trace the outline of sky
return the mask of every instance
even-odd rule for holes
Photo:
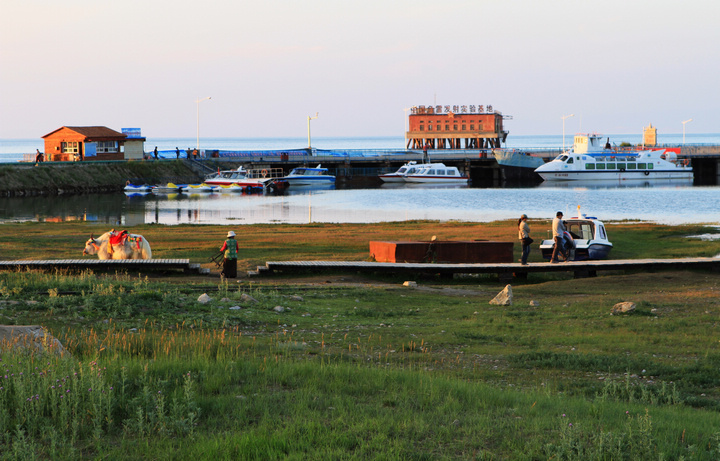
[[[682,133],[684,120],[687,133],[720,133],[720,3],[716,0],[600,0],[442,0],[229,0],[120,0],[0,0],[4,18],[0,33],[0,139],[38,138],[60,127],[102,125],[115,129],[139,127],[145,137],[306,137],[309,116],[319,116],[311,121],[312,137],[404,136],[407,108],[416,105],[491,105],[506,116],[505,129],[512,135],[560,135],[564,125],[567,133],[639,134],[651,123],[659,133]]]

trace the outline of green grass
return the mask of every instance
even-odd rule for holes
[[[259,459],[717,459],[720,454],[720,344],[713,333],[720,313],[720,275],[698,272],[616,275],[576,280],[551,280],[538,276],[513,286],[514,304],[505,308],[487,303],[503,286],[490,279],[458,280],[442,287],[434,280],[421,281],[418,289],[389,285],[283,285],[274,280],[248,283],[150,279],[128,275],[4,272],[0,274],[0,323],[45,325],[72,354],[63,358],[4,349],[0,370],[0,450],[7,459],[146,459],[150,458]],[[624,300],[635,301],[639,308],[630,315],[610,316],[610,307]],[[63,380],[72,397],[59,398],[57,384]],[[207,305],[196,301],[202,292],[213,298]],[[243,293],[253,296],[258,303],[242,301]]]

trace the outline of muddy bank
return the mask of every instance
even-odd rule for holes
[[[11,196],[58,195],[68,194],[105,193],[122,191],[127,181],[137,184],[161,184],[169,182],[182,183],[196,183],[201,181],[202,177],[192,169],[189,163],[183,160],[154,162],[150,161],[84,162],[63,163],[57,162],[7,164],[0,166],[0,196]]]

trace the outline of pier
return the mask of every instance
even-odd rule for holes
[[[575,278],[591,277],[596,276],[599,271],[636,271],[681,270],[694,269],[720,271],[720,258],[677,258],[675,259],[634,259],[612,260],[573,261],[558,263],[543,262],[524,265],[517,263],[438,264],[432,263],[396,263],[357,261],[268,261],[265,266],[258,266],[257,270],[249,272],[249,276],[269,275],[275,273],[292,273],[314,271],[395,274],[402,274],[410,276],[425,275],[437,275],[451,277],[455,274],[496,274],[501,282],[508,283],[514,278],[526,278],[529,273],[545,273],[572,272]]]

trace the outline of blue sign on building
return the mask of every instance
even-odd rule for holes
[[[121,132],[127,136],[127,138],[142,138],[141,132],[141,128],[123,128],[122,127]]]

